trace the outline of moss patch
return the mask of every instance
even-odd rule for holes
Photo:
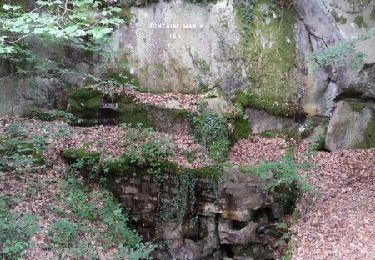
[[[349,104],[352,110],[359,113],[363,111],[362,110],[366,108],[366,104],[364,103],[359,103],[355,102],[357,103],[350,102]]]
[[[366,22],[364,20],[363,16],[356,16],[354,20],[354,23],[360,28],[367,28],[368,26]]]
[[[357,144],[354,148],[361,149],[367,149],[374,148],[375,146],[375,116],[373,116],[366,128],[363,135],[363,139],[361,143]]]
[[[338,14],[334,9],[331,13],[335,20],[338,24],[346,24],[347,22],[347,18],[341,15],[338,15]]]
[[[373,21],[375,21],[375,7],[374,7],[371,12],[370,15],[370,19]]]
[[[69,99],[70,109],[75,118],[73,124],[83,126],[91,126],[102,122],[107,122],[108,116],[101,108],[102,101],[117,103],[119,108],[115,111],[112,111],[110,115],[112,119],[119,123],[126,123],[136,125],[141,124],[145,127],[149,127],[165,131],[168,125],[187,122],[190,114],[187,110],[165,108],[143,103],[137,103],[133,102],[133,97],[124,94],[110,96],[89,88],[82,88],[73,93]]]
[[[251,129],[249,121],[241,115],[238,115],[234,118],[233,123],[233,132],[230,133],[229,139],[231,143],[232,144],[236,143],[239,139],[245,138],[249,136],[251,133]]]
[[[215,164],[206,166],[199,168],[186,168],[168,160],[159,162],[158,168],[162,173],[169,174],[191,174],[197,178],[209,178],[214,180],[219,181],[221,176],[223,172],[223,168],[221,164]],[[153,165],[138,166],[136,162],[132,163],[131,159],[125,154],[124,154],[119,157],[111,160],[104,160],[103,165],[100,166],[102,173],[117,175],[121,175],[132,174],[135,172],[139,172],[148,173],[147,169],[151,169]],[[70,163],[73,163],[83,159],[88,158],[92,159],[94,162],[98,162],[100,158],[100,154],[88,152],[84,149],[65,149],[62,154],[65,160],[66,160]],[[91,167],[95,167],[92,164]]]
[[[271,0],[259,0],[250,5],[242,4],[236,4],[237,15],[242,33],[242,46],[239,52],[248,66],[247,75],[252,84],[251,92],[252,96],[239,94],[237,97],[237,102],[243,105],[265,110],[273,114],[286,116],[290,116],[295,113],[298,109],[296,97],[297,95],[297,76],[296,61],[297,57],[294,27],[297,17],[294,11],[286,8],[281,8]]]
[[[286,139],[291,139],[298,140],[300,137],[298,130],[299,129],[288,128],[284,128],[282,129],[274,129],[265,131],[260,134],[262,137],[267,138],[273,138],[280,137]]]
[[[353,10],[354,11],[358,11],[356,10],[361,9],[369,4],[372,0],[347,0],[347,1],[350,5]]]
[[[103,95],[98,91],[92,89],[86,88],[82,88],[75,91],[69,98],[70,111],[76,116],[80,118],[92,119],[93,118],[99,117],[102,100]]]
[[[272,101],[275,99],[270,99],[260,94],[255,93],[253,89],[249,89],[242,92],[237,92],[235,102],[236,107],[243,111],[246,108],[250,107],[258,109],[263,110],[271,114],[284,117],[293,117],[300,113],[299,107],[293,104],[284,103],[280,103],[276,101]]]

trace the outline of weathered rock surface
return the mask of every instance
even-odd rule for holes
[[[159,252],[163,259],[184,259],[221,259],[225,257],[254,257],[254,259],[260,259],[256,252],[266,255],[269,251],[268,244],[262,244],[262,238],[267,227],[270,223],[280,221],[280,205],[274,202],[272,193],[265,192],[265,181],[253,175],[240,172],[238,168],[226,168],[223,173],[222,181],[217,184],[211,178],[198,178],[195,187],[195,204],[191,213],[194,218],[187,214],[182,222],[171,220],[161,221],[157,214],[159,198],[166,198],[165,194],[171,195],[174,186],[164,186],[163,190],[158,189],[153,179],[148,174],[135,176],[109,177],[112,183],[111,188],[127,210],[130,216],[138,219],[137,228],[148,239],[162,239],[165,243],[167,252]],[[178,196],[187,199],[191,198],[191,194],[185,194],[180,192]],[[170,204],[169,212],[179,211]],[[255,251],[249,249],[253,247]]]
[[[198,92],[200,88],[221,85],[228,85],[227,80],[231,81],[240,64],[240,59],[233,60],[232,54],[240,39],[236,24],[235,13],[232,0],[222,0],[204,5],[178,0],[173,1],[153,3],[140,8],[132,8],[133,20],[129,27],[121,28],[115,33],[113,47],[125,53],[130,65],[130,72],[136,76],[142,86],[156,92]],[[236,75],[237,82],[242,75]]]
[[[371,12],[375,7],[375,3],[371,1],[327,0],[308,1],[306,0],[298,0],[296,3],[296,8],[300,18],[300,21],[297,27],[297,32],[299,56],[299,66],[303,93],[302,104],[305,112],[310,115],[331,116],[335,105],[335,100],[338,96],[343,95],[350,97],[366,97],[373,95],[373,87],[368,83],[374,81],[373,74],[369,69],[375,61],[374,48],[375,50],[375,39],[362,40],[357,43],[357,48],[364,53],[365,56],[363,69],[358,73],[358,70],[353,68],[353,61],[348,58],[345,65],[339,68],[327,67],[320,69],[316,69],[309,66],[311,54],[324,49],[335,44],[341,40],[346,40],[359,35],[375,25],[375,21],[371,16]]]
[[[297,128],[298,124],[291,119],[286,118],[272,115],[264,111],[256,109],[255,109],[250,108],[246,109],[246,114],[250,123],[253,133],[261,133],[268,130],[281,129],[286,129],[286,128],[290,129]]]
[[[360,148],[368,148],[375,147],[375,104],[371,103],[364,103],[340,101],[337,106],[329,124],[325,143],[326,149],[333,151],[341,149]]]
[[[67,101],[67,95],[63,85],[58,79],[50,78],[35,77],[20,79],[16,79],[11,77],[11,78],[0,79],[0,115],[12,114],[13,115],[18,115],[22,114],[31,108],[36,107],[51,109],[54,108],[65,108],[63,106]]]

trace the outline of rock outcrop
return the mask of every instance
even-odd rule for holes
[[[332,151],[350,148],[368,148],[375,147],[375,104],[371,103],[364,103],[354,102],[340,101],[337,106],[329,124],[325,144],[326,148]]]
[[[132,21],[128,27],[119,28],[114,36],[114,49],[124,53],[125,60],[129,62],[131,73],[137,77],[142,87],[154,92],[178,92],[183,93],[200,92],[203,88],[228,85],[227,81],[234,77],[239,80],[243,75],[236,72],[241,64],[240,57],[234,58],[233,54],[240,40],[239,32],[237,28],[235,11],[231,0],[220,0],[213,3],[199,4],[178,0],[169,2],[162,1],[145,5],[141,8],[136,7],[131,9],[133,16]]]
[[[266,181],[250,174],[243,173],[237,168],[225,168],[221,182],[216,182],[209,178],[200,178],[196,180],[194,194],[188,194],[180,191],[178,196],[189,200],[189,204],[195,201],[190,213],[188,209],[181,222],[166,217],[175,212],[171,216],[178,215],[178,205],[169,202],[169,213],[160,216],[160,210],[158,206],[159,199],[167,198],[172,199],[171,193],[178,187],[171,185],[164,186],[162,190],[156,184],[155,180],[147,174],[135,176],[110,177],[112,191],[120,200],[129,213],[130,218],[138,219],[137,225],[138,230],[150,240],[164,241],[164,247],[158,249],[158,257],[164,259],[221,259],[225,257],[245,256],[257,259],[263,259],[271,257],[271,252],[277,238],[269,239],[271,233],[268,229],[272,223],[280,221],[283,215],[282,205],[275,201],[272,191],[265,191]]]

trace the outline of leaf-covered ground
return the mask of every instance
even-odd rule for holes
[[[306,194],[298,205],[299,220],[291,229],[292,235],[293,255],[292,259],[375,259],[375,153],[375,149],[370,150],[340,151],[330,153],[318,152],[314,158],[315,168],[308,173],[308,177],[316,190],[317,194]]]
[[[45,169],[23,174],[8,172],[0,173],[0,197],[9,199],[13,212],[38,216],[38,231],[31,236],[25,255],[25,259],[55,259],[59,256],[68,259],[74,254],[94,253],[101,259],[111,259],[119,250],[114,246],[103,247],[101,239],[108,227],[104,221],[90,222],[82,219],[69,202],[67,195],[70,186],[66,178],[67,166],[61,156],[61,151],[67,148],[83,148],[93,151],[100,151],[107,157],[118,157],[126,147],[126,137],[128,129],[115,126],[100,126],[88,128],[72,127],[63,122],[43,122],[35,120],[12,118],[1,118],[0,123],[0,136],[4,136],[5,130],[15,123],[23,127],[30,136],[45,136],[47,145],[44,154],[47,165]],[[307,178],[314,188],[314,192],[303,196],[297,206],[298,216],[297,221],[290,228],[292,259],[374,259],[375,253],[375,149],[369,150],[340,151],[331,153],[317,152],[311,159],[314,168],[306,173]],[[255,165],[264,162],[280,160],[289,148],[294,145],[280,138],[270,139],[254,136],[239,141],[230,151],[229,162],[235,165]],[[190,136],[159,133],[156,138],[167,140],[174,147],[175,153],[170,159],[186,167],[197,167],[212,163],[204,149]],[[51,242],[51,226],[61,218],[78,227],[77,235],[78,243],[68,250]],[[97,212],[103,207],[103,197],[93,195],[100,193],[99,188],[95,186],[86,191]],[[305,143],[296,149],[296,158],[300,157],[307,147]]]

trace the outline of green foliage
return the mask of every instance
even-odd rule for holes
[[[35,8],[31,11],[26,11],[21,7],[16,5],[4,4],[0,10],[0,48],[0,58],[6,58],[15,63],[19,63],[28,59],[32,59],[32,54],[27,50],[31,37],[36,37],[46,42],[50,42],[69,44],[81,49],[100,51],[100,47],[108,41],[108,35],[112,32],[114,28],[125,22],[117,16],[121,12],[121,8],[110,6],[106,6],[103,1],[87,0],[84,1],[74,0],[68,3],[58,0],[51,1],[39,0],[35,3]]]
[[[70,176],[67,182],[66,192],[67,196],[67,204],[76,215],[81,219],[85,221],[100,223],[106,227],[104,231],[100,235],[102,243],[101,246],[105,248],[116,248],[118,251],[116,259],[140,259],[136,257],[142,257],[142,259],[150,259],[150,254],[155,248],[150,244],[142,243],[141,238],[135,231],[128,227],[128,219],[122,210],[121,206],[114,198],[112,194],[106,191],[97,191],[95,195],[89,192],[87,188],[77,181],[74,177]],[[73,229],[65,225],[62,229],[67,239],[62,240],[71,242],[74,234]],[[92,251],[87,248],[74,250],[78,253],[84,249],[84,251]],[[98,200],[102,202],[98,207]],[[73,245],[69,244],[70,248]]]
[[[248,67],[247,73],[249,81],[252,82],[251,92],[245,93],[243,98],[240,94],[236,101],[240,109],[249,106],[260,109],[264,109],[270,113],[281,115],[292,116],[299,111],[297,104],[297,97],[298,89],[296,65],[297,61],[297,55],[294,31],[294,25],[297,19],[296,13],[292,9],[282,8],[277,5],[274,0],[259,0],[255,1],[238,1],[235,6],[241,32],[241,43],[239,51],[239,56]]]
[[[4,197],[0,197],[0,255],[5,259],[22,259],[24,251],[28,248],[29,244],[29,240],[32,235],[38,230],[37,220],[35,216],[27,214],[23,214],[11,212],[8,204]]]
[[[30,117],[41,120],[46,121],[62,120],[69,123],[72,122],[74,122],[76,120],[73,114],[61,110],[53,109],[51,110],[43,111],[39,110],[35,110],[31,111],[28,117]]]
[[[229,139],[228,126],[227,121],[211,110],[207,109],[204,105],[200,105],[199,110],[197,115],[193,116],[192,120],[193,130],[193,134],[196,140],[205,147],[209,150],[209,154],[216,160],[221,161],[225,159],[227,155],[229,148],[229,144],[228,137]]]
[[[240,139],[248,137],[251,133],[251,130],[250,123],[247,118],[245,114],[241,113],[239,115],[235,116],[235,117],[233,120],[233,131],[231,132],[229,137],[231,144],[234,144],[235,143]]]
[[[130,160],[130,163],[136,165],[140,167],[150,166],[154,168],[156,167],[160,167],[161,162],[166,160],[166,159],[174,154],[174,151],[170,140],[162,138],[160,138],[159,133],[151,128],[143,128],[142,124],[138,124],[136,128],[131,128],[131,125],[123,124],[121,126],[127,130],[125,139],[126,147],[124,153]]]
[[[7,130],[4,137],[0,139],[0,170],[13,171],[13,170],[20,173],[27,172],[34,170],[40,170],[46,167],[46,163],[43,156],[43,152],[45,148],[46,144],[46,137],[33,135],[34,136],[29,136],[26,130],[17,124],[12,124]]]
[[[73,243],[77,241],[78,237],[78,234],[77,229],[74,224],[68,221],[69,220],[67,220],[61,219],[57,220],[49,227],[48,234],[50,241],[53,243],[66,247],[73,245]]]
[[[174,222],[181,223],[185,217],[187,213],[193,214],[193,209],[195,202],[195,191],[194,191],[196,182],[194,177],[189,171],[185,171],[181,173],[176,173],[164,174],[161,172],[155,174],[153,179],[157,185],[158,193],[158,221],[167,223]],[[170,192],[165,192],[168,190]]]
[[[66,190],[66,197],[67,195],[66,203],[79,218],[84,220],[93,221],[97,220],[97,211],[95,206],[90,201],[85,190],[81,184],[73,178],[68,178],[68,186]]]
[[[355,9],[352,11],[358,11],[368,5],[371,1],[372,0],[347,0],[350,5],[352,9]]]
[[[320,135],[316,137],[310,145],[309,148],[310,152],[323,151],[324,151],[325,145],[325,137],[324,135]]]
[[[311,187],[304,179],[299,173],[300,170],[307,170],[311,168],[310,164],[305,162],[301,163],[294,162],[293,156],[289,155],[284,157],[281,161],[273,162],[267,162],[259,165],[253,166],[243,166],[239,169],[243,172],[252,173],[264,179],[272,179],[272,181],[267,184],[266,189],[279,188],[283,186],[289,187],[293,187],[295,185],[303,192],[307,191],[311,191]]]
[[[363,64],[364,54],[356,49],[356,43],[361,40],[365,40],[370,39],[375,37],[375,27],[372,27],[362,34],[358,36],[348,40],[343,40],[334,45],[330,46],[327,48],[321,51],[313,53],[312,57],[316,67],[320,68],[331,65],[337,67],[344,66],[346,61],[350,60],[353,68],[356,69],[360,69]]]

